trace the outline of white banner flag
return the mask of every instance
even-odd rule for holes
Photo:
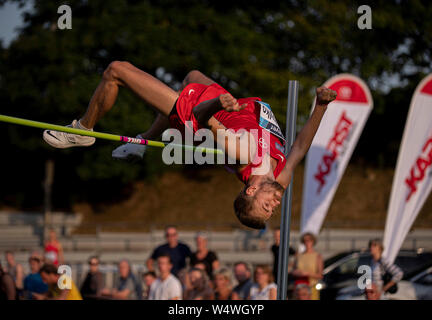
[[[430,170],[432,162],[432,73],[424,79],[423,79],[417,87],[412,99],[400,148],[393,182],[384,235],[384,256],[392,262],[393,262],[399,251],[406,236],[429,194],[432,188],[432,170]]]
[[[329,79],[324,85],[334,90],[338,93],[336,100],[329,105],[309,150],[306,161],[304,180],[301,223],[301,233],[310,232],[318,234],[340,181],[370,113],[373,106],[373,101],[367,85],[358,77],[348,74],[340,74]]]

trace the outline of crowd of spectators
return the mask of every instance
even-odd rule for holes
[[[118,262],[116,275],[111,289],[106,287],[104,274],[100,268],[100,260],[98,256],[91,256],[88,260],[88,271],[78,287],[70,277],[58,272],[58,266],[64,263],[62,247],[54,231],[50,231],[42,254],[36,251],[31,253],[28,260],[30,273],[25,274],[23,266],[16,262],[13,252],[9,251],[5,252],[4,264],[0,264],[0,300],[13,300],[17,299],[32,300],[52,299],[65,300],[95,299],[126,300],[275,300],[277,293],[276,279],[280,240],[280,230],[274,230],[274,243],[270,250],[274,256],[273,264],[260,264],[253,267],[244,261],[238,261],[230,268],[222,267],[217,254],[208,248],[208,238],[206,233],[199,232],[195,237],[196,251],[192,252],[188,245],[180,241],[176,226],[168,226],[165,230],[166,243],[155,248],[145,263],[147,270],[140,275],[135,273],[130,262],[124,258]],[[295,278],[294,288],[291,298],[299,300],[319,300],[319,293],[315,285],[323,276],[323,257],[315,250],[316,238],[312,233],[304,233],[300,239],[305,249],[297,253],[290,247],[290,253],[294,258],[288,267],[291,276]],[[372,258],[371,264],[373,272],[373,285],[365,290],[364,299],[379,299],[383,290],[387,290],[400,280],[402,272],[399,268],[388,264],[382,259],[382,243],[377,239],[370,242],[370,250]],[[385,273],[389,273],[394,277],[384,285],[382,279]]]

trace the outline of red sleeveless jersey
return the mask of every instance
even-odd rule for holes
[[[242,129],[251,133],[257,142],[257,150],[255,158],[252,163],[248,164],[237,176],[242,182],[246,183],[255,168],[259,167],[263,155],[267,153],[278,162],[274,172],[275,179],[285,166],[286,160],[284,153],[284,140],[276,121],[271,111],[270,112],[273,119],[268,119],[262,118],[263,115],[262,110],[270,107],[257,97],[250,97],[238,99],[239,106],[247,102],[247,107],[238,112],[228,112],[221,110],[213,116],[224,125],[227,129],[231,129],[236,132]],[[178,99],[176,105],[176,112],[171,114],[169,118],[171,127],[179,130],[184,133],[186,121],[192,121],[192,127],[186,127],[186,130],[191,130],[194,132],[202,128],[194,116],[192,111],[195,106],[204,101],[215,98],[224,93],[229,93],[224,88],[217,84],[207,85],[192,83],[185,87]],[[262,127],[271,127],[275,122],[279,132],[270,131]]]

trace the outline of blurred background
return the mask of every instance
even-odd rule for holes
[[[92,0],[48,1],[0,0],[0,114],[64,125],[84,112],[105,68],[114,60],[128,61],[177,90],[188,71],[196,69],[211,77],[237,97],[258,96],[270,103],[281,127],[285,128],[288,80],[296,79],[300,82],[297,130],[301,129],[309,115],[315,88],[332,76],[341,73],[352,73],[364,80],[372,92],[374,107],[333,200],[318,240],[318,250],[327,258],[341,252],[366,249],[371,238],[382,237],[396,161],[412,94],[420,80],[432,71],[432,6],[427,0],[357,1],[234,1],[180,1]],[[13,250],[23,262],[31,250],[42,250],[48,226],[53,227],[65,251],[66,261],[77,264],[75,278],[80,279],[81,262],[96,253],[107,263],[115,263],[119,257],[128,256],[138,270],[145,269],[143,263],[156,245],[162,243],[164,226],[174,224],[180,231],[180,237],[193,248],[195,231],[204,230],[210,233],[209,247],[220,252],[220,260],[229,267],[239,259],[253,264],[272,263],[273,230],[280,224],[280,214],[275,215],[264,232],[251,231],[242,227],[233,214],[232,202],[243,185],[229,175],[222,166],[177,165],[167,166],[161,160],[161,149],[149,148],[142,163],[130,164],[113,161],[110,152],[120,144],[100,140],[90,149],[55,150],[43,142],[41,130],[0,123],[0,134],[3,138],[0,161],[0,250]],[[97,124],[96,131],[132,136],[147,130],[156,114],[142,101],[126,90],[121,90],[113,110]],[[402,248],[416,252],[432,249],[432,199],[428,198]],[[303,179],[303,163],[294,174],[292,229],[291,240],[294,247],[298,245]],[[357,25],[359,5],[372,6],[373,21],[372,30],[360,30]],[[58,6],[68,4],[72,9],[72,29],[58,30]]]

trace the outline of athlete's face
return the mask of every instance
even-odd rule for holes
[[[267,220],[273,215],[275,208],[279,206],[284,189],[280,184],[275,181],[267,180],[260,184],[259,188],[255,191],[254,200],[254,213],[262,217]]]

